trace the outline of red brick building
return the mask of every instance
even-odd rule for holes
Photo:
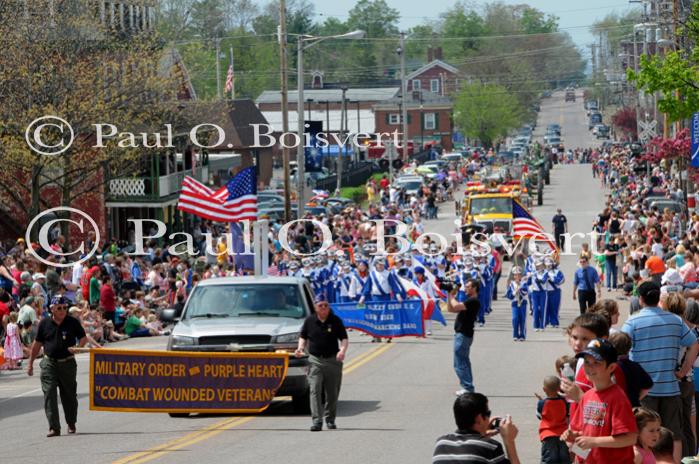
[[[439,145],[448,151],[452,149],[452,135],[453,131],[452,114],[453,104],[449,98],[438,94],[426,91],[409,91],[406,100],[407,108],[408,140],[416,141],[418,146],[433,145]],[[375,122],[375,132],[392,132],[397,130],[402,133],[402,124],[401,120],[402,102],[399,94],[374,106]]]
[[[428,63],[406,76],[408,91],[425,91],[444,96],[449,96],[458,92],[460,80],[458,69],[442,61],[442,57],[441,48],[432,49],[428,48]]]

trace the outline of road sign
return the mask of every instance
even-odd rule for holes
[[[641,141],[645,143],[656,136],[657,134],[656,130],[657,122],[656,120],[651,120],[649,121],[639,121],[639,125],[641,129],[641,132],[639,137]]]
[[[691,166],[697,168],[695,167],[699,167],[699,112],[697,112],[692,115],[691,122]]]

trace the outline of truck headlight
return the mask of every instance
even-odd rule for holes
[[[286,344],[297,343],[300,336],[300,332],[294,332],[296,333],[292,333],[280,335],[276,336],[273,342],[273,343],[280,344]]]
[[[170,348],[175,348],[179,347],[184,346],[198,345],[198,338],[184,336],[172,335],[170,339],[168,344]]]

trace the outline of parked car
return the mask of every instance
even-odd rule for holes
[[[259,276],[255,277],[229,277],[203,280],[193,289],[178,320],[174,309],[164,310],[161,319],[168,321],[177,321],[167,342],[167,351],[230,352],[267,352],[286,351],[293,354],[297,346],[301,328],[305,319],[313,313],[313,293],[307,280],[302,278]],[[309,385],[307,379],[309,364],[307,355],[299,358],[290,355],[286,376],[276,396],[291,396],[294,409],[305,414],[309,409]],[[188,414],[170,413],[174,417],[187,416]]]
[[[441,156],[440,159],[445,161],[448,163],[455,162],[460,163],[463,159],[461,153],[457,153],[453,152],[451,153],[446,153]]]
[[[354,205],[354,201],[351,199],[343,197],[332,197],[324,200],[324,205],[329,209],[332,214],[338,214],[342,212],[346,208],[350,206]]]
[[[663,200],[658,200],[650,202],[650,208],[656,208],[661,212],[665,210],[666,208],[676,213],[682,213],[684,210],[683,204],[677,201],[668,199],[661,199]]]

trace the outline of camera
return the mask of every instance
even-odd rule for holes
[[[493,419],[491,423],[491,428],[497,430],[500,428],[501,423],[502,419],[499,417],[497,417]]]
[[[453,291],[457,286],[458,285],[455,281],[446,279],[436,279],[439,284],[439,288],[445,292],[449,293]]]

